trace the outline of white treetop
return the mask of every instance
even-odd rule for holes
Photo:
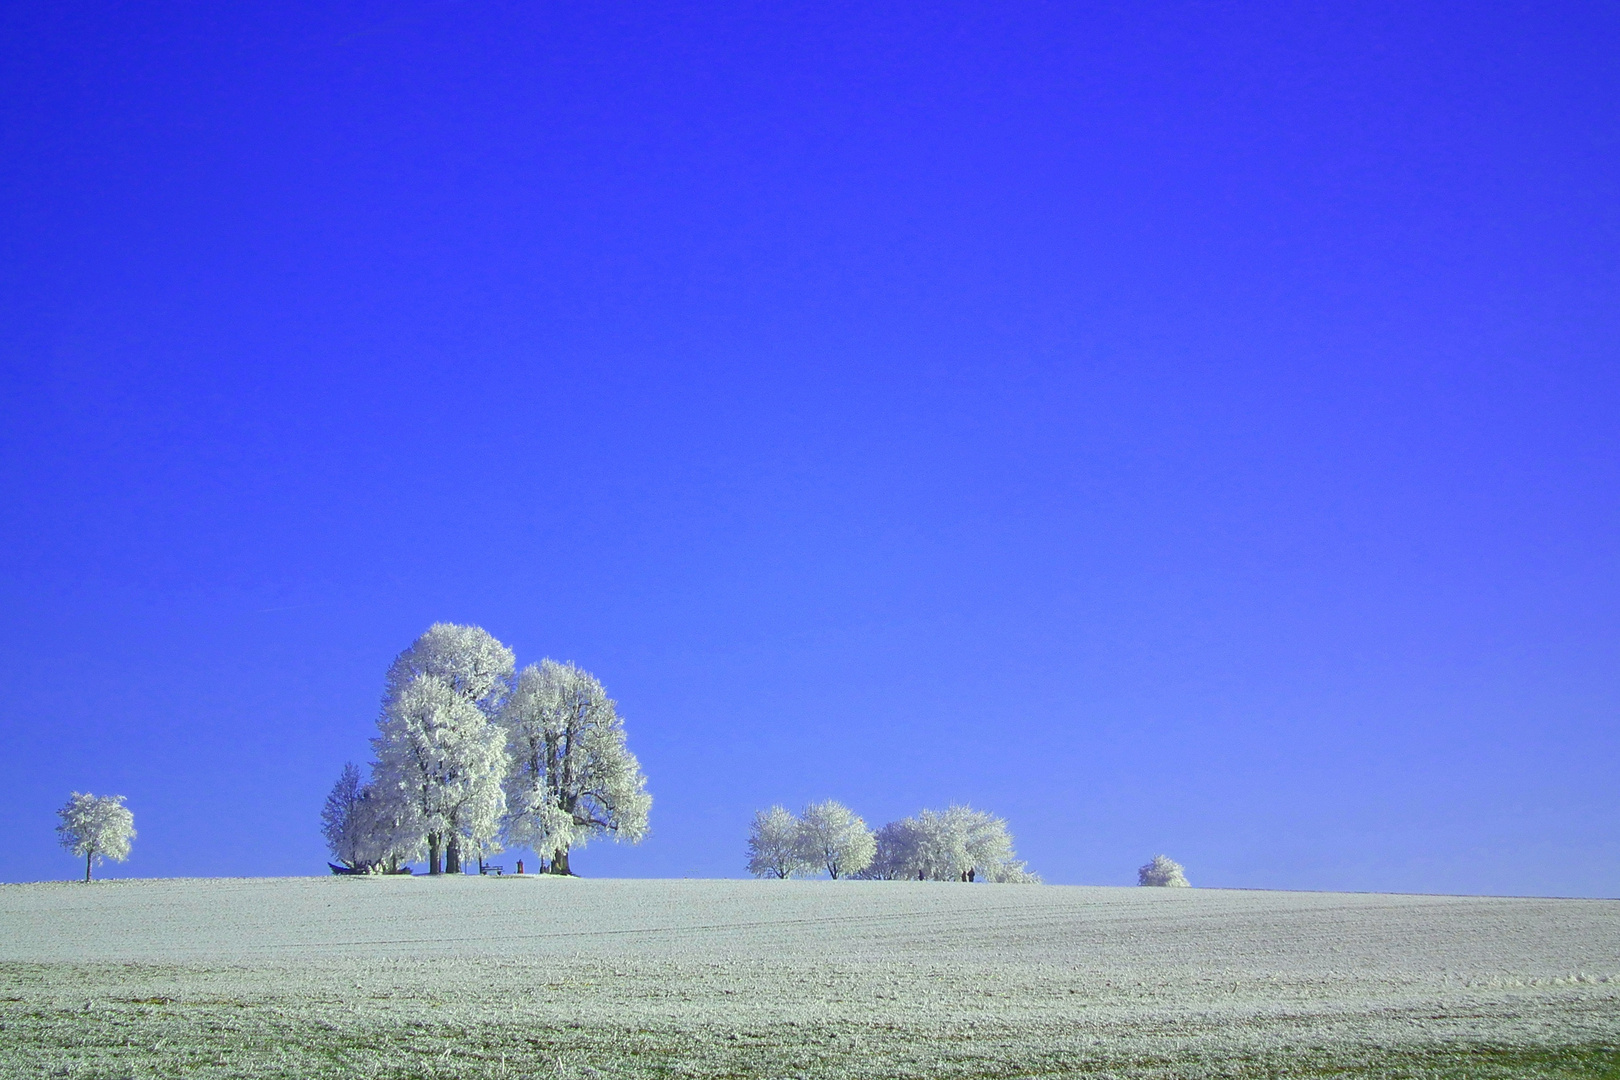
[[[1190,887],[1190,883],[1186,877],[1183,866],[1162,854],[1156,854],[1150,862],[1139,868],[1139,886],[1170,887]]]
[[[124,804],[125,796],[96,796],[92,794],[73,792],[65,806],[57,812],[60,819],[57,830],[62,845],[75,855],[85,857],[85,882],[90,881],[92,865],[107,859],[122,862],[128,857],[135,832],[132,813]]]
[[[508,810],[504,833],[508,842],[551,855],[553,873],[569,874],[568,853],[600,835],[634,843],[646,836],[651,801],[639,763],[627,746],[623,722],[599,681],[573,664],[548,660],[524,668],[500,715],[512,764],[506,787]]]
[[[801,853],[800,821],[781,805],[756,812],[748,843],[749,859],[747,869],[756,877],[788,878],[814,864],[807,864]]]
[[[798,841],[800,856],[807,865],[825,868],[831,878],[857,874],[869,867],[875,853],[875,840],[863,820],[847,807],[833,800],[808,805],[799,820]]]
[[[386,676],[385,701],[398,696],[418,676],[435,676],[445,681],[455,692],[493,717],[509,688],[515,665],[514,653],[482,628],[441,622],[433,625],[394,660]]]
[[[506,805],[501,783],[509,765],[503,732],[488,720],[469,693],[458,690],[453,682],[436,674],[418,674],[402,685],[397,684],[392,673],[378,736],[372,740],[376,756],[373,786],[414,841],[404,857],[415,858],[426,845],[432,873],[438,873],[438,852],[446,852],[446,872],[459,872],[462,849],[476,850],[494,837]]]

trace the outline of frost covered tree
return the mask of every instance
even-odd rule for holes
[[[375,786],[362,781],[359,769],[352,763],[347,763],[327,798],[322,811],[322,832],[333,858],[351,868],[382,869],[393,872],[414,847],[398,806],[390,805]]]
[[[953,806],[942,812],[924,809],[918,815],[884,826],[876,836],[876,853],[864,876],[889,880],[910,878],[931,880],[984,881],[1004,883],[1038,883],[1040,879],[1014,854],[1011,835],[1005,820],[967,806]]]
[[[860,873],[871,864],[875,851],[874,837],[862,819],[847,807],[833,800],[808,805],[800,818],[798,829],[798,845],[800,857],[806,865],[824,868],[832,879]]]
[[[1156,854],[1150,862],[1138,868],[1139,886],[1172,887],[1190,887],[1190,883],[1185,875],[1184,868],[1178,863],[1162,854]]]
[[[916,841],[914,829],[915,819],[907,818],[884,825],[874,835],[874,858],[865,870],[859,872],[857,876],[874,880],[900,880],[918,877],[913,853]]]
[[[785,879],[807,868],[807,864],[801,854],[800,824],[797,818],[780,805],[756,812],[748,842],[749,859],[747,868],[755,877]]]
[[[66,805],[58,811],[59,823],[56,829],[61,845],[77,856],[85,858],[85,882],[91,881],[92,866],[107,859],[122,862],[128,857],[135,834],[132,812],[124,805],[125,796],[96,796],[92,794],[72,792]]]
[[[351,869],[371,865],[368,839],[366,835],[364,799],[366,786],[357,767],[351,762],[346,764],[326,799],[321,814],[322,832],[332,856]]]
[[[651,799],[638,761],[628,748],[622,719],[598,679],[575,665],[548,660],[523,668],[500,714],[512,766],[505,785],[507,812],[503,834],[509,845],[530,847],[540,855],[550,854],[550,872],[569,875],[569,852],[602,835],[619,841],[639,842],[647,833]]]
[[[386,676],[383,710],[374,744],[373,792],[383,803],[375,808],[380,819],[391,820],[398,834],[393,845],[401,858],[415,858],[426,849],[431,874],[439,873],[441,852],[444,872],[461,872],[463,852],[484,850],[496,835],[505,807],[502,783],[508,767],[502,730],[491,721],[510,690],[514,661],[512,651],[479,627],[437,622],[394,660]]]
[[[404,848],[403,858],[416,858],[425,846],[431,875],[439,873],[441,852],[445,855],[444,872],[460,873],[462,851],[476,850],[495,836],[506,804],[501,784],[508,767],[504,733],[487,719],[478,706],[438,675],[420,674],[398,688],[386,705],[374,740],[373,788],[384,801],[383,811],[396,815]]]

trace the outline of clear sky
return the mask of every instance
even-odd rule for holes
[[[1620,895],[1620,5],[1547,4],[288,4],[8,4],[0,13],[0,820],[0,879],[73,877],[77,865],[53,844],[54,811],[73,789],[127,794],[140,834],[123,875],[324,873],[318,808],[345,760],[366,761],[386,665],[434,620],[478,623],[531,660],[576,660],[617,697],[654,793],[653,834],[640,848],[588,847],[574,863],[586,875],[739,875],[752,810],[833,796],[877,823],[958,800],[1007,816],[1030,864],[1055,883],[1126,884],[1155,851],[1183,861],[1195,886]]]

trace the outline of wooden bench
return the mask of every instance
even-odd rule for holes
[[[494,864],[485,864],[480,871],[481,875],[486,875],[504,876],[504,865]]]

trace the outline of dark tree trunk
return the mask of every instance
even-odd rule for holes
[[[572,876],[569,864],[568,851],[564,849],[559,849],[554,852],[550,872],[557,875]]]
[[[429,875],[436,875],[440,874],[440,858],[439,836],[435,832],[428,835],[429,859]]]
[[[88,883],[91,879],[91,865],[93,857],[93,852],[86,852],[86,868],[85,881]]]
[[[458,874],[462,872],[462,864],[460,846],[460,838],[452,833],[446,844],[445,874]]]

